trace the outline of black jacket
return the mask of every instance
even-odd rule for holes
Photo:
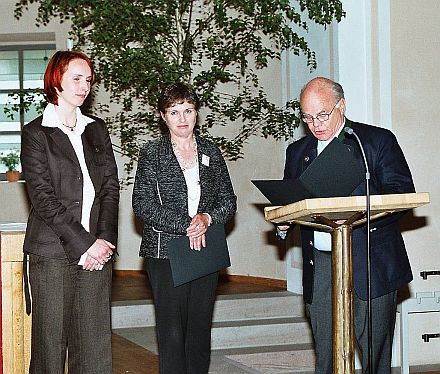
[[[109,135],[104,122],[101,119],[89,116],[95,120],[86,126],[82,139],[86,164],[95,189],[95,196],[90,215],[90,232],[86,231],[81,222],[83,178],[79,162],[67,135],[59,128],[42,126],[42,115],[25,126],[22,131],[21,163],[31,204],[31,210],[27,226],[23,251],[51,258],[66,258],[70,261],[76,261],[99,237],[117,245],[118,221],[119,184],[115,160]]]
[[[389,130],[377,127],[354,122],[347,119],[345,125],[351,127],[358,135],[364,147],[371,175],[370,186],[371,195],[378,194],[411,193],[415,191],[411,174],[407,163],[395,136]],[[384,218],[373,221],[370,228],[371,268],[371,292],[373,298],[384,295],[399,288],[413,279],[408,258],[398,222],[399,214],[392,214]],[[290,145],[287,150],[284,174],[285,179],[297,179],[317,156],[317,140],[313,135],[309,135]],[[359,298],[366,300],[367,294],[366,225],[353,229],[353,267],[354,289]],[[313,252],[314,240],[313,229],[302,227],[301,232],[303,260],[303,290],[305,301],[311,304],[313,292]],[[346,135],[342,142],[354,150],[354,154],[358,160],[360,169],[365,170],[360,149],[354,137]],[[351,195],[366,195],[365,183],[361,183]]]

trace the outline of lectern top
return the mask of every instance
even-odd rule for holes
[[[265,219],[270,222],[277,223],[287,223],[285,222],[304,224],[315,222],[315,216],[320,215],[332,220],[343,220],[348,218],[357,212],[366,210],[366,196],[350,196],[348,197],[324,198],[306,199],[289,205],[278,207],[271,206],[265,208]],[[398,194],[378,195],[371,195],[370,203],[372,219],[391,213],[412,209],[429,203],[429,193],[425,192]]]

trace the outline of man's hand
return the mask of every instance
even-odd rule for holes
[[[290,227],[290,225],[281,225],[276,227],[279,229],[277,230],[282,231],[287,231]]]

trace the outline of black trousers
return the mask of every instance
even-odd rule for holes
[[[215,300],[215,293],[218,281],[218,273],[214,273],[177,287],[173,286],[169,260],[162,259],[146,258],[146,267],[153,293],[154,298],[156,321],[156,331],[158,340],[160,369],[160,374],[207,374],[209,370],[211,341],[211,329],[213,309]]]
[[[316,360],[314,372],[322,374],[332,374],[332,336],[331,253],[314,250],[314,265],[315,271],[314,275],[313,296],[312,304],[306,304],[306,310],[311,322],[315,345]],[[372,300],[372,341],[373,367],[371,374],[391,374],[391,360],[396,311],[397,290],[390,293]],[[357,347],[359,348],[362,365],[362,373],[368,373],[368,333],[367,302],[358,298],[355,292],[353,292],[354,326]]]
[[[29,254],[29,276],[32,298],[32,332],[30,374],[64,374],[66,352],[68,348],[68,374],[107,374],[112,373],[111,327],[110,311],[112,266],[111,262],[106,264],[102,270],[90,272],[83,269],[75,263],[69,263],[65,260],[53,259]]]

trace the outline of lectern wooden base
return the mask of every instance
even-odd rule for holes
[[[293,204],[280,207],[265,207],[265,220],[275,223],[293,223],[312,227],[316,230],[330,232],[332,236],[332,306],[333,362],[333,374],[355,374],[354,357],[353,297],[352,272],[352,227],[365,223],[366,201],[365,196],[352,196],[348,197],[307,199]],[[391,213],[411,209],[429,203],[429,193],[412,193],[407,194],[371,195],[371,220],[376,219]]]
[[[352,228],[348,225],[342,225],[332,230],[332,247],[334,250],[332,253],[332,281],[334,286],[332,288],[332,327],[333,331],[339,331],[334,335],[333,344],[333,368],[335,373],[355,373],[354,356],[354,329],[352,323],[345,323],[353,320],[353,308],[352,269],[352,240],[351,236]]]
[[[0,374],[24,374],[29,372],[31,325],[31,317],[26,315],[23,290],[22,271],[23,266],[22,261],[22,249],[24,237],[24,224],[21,231],[18,226],[16,231],[2,231],[2,225],[0,225],[1,280],[1,357]]]

